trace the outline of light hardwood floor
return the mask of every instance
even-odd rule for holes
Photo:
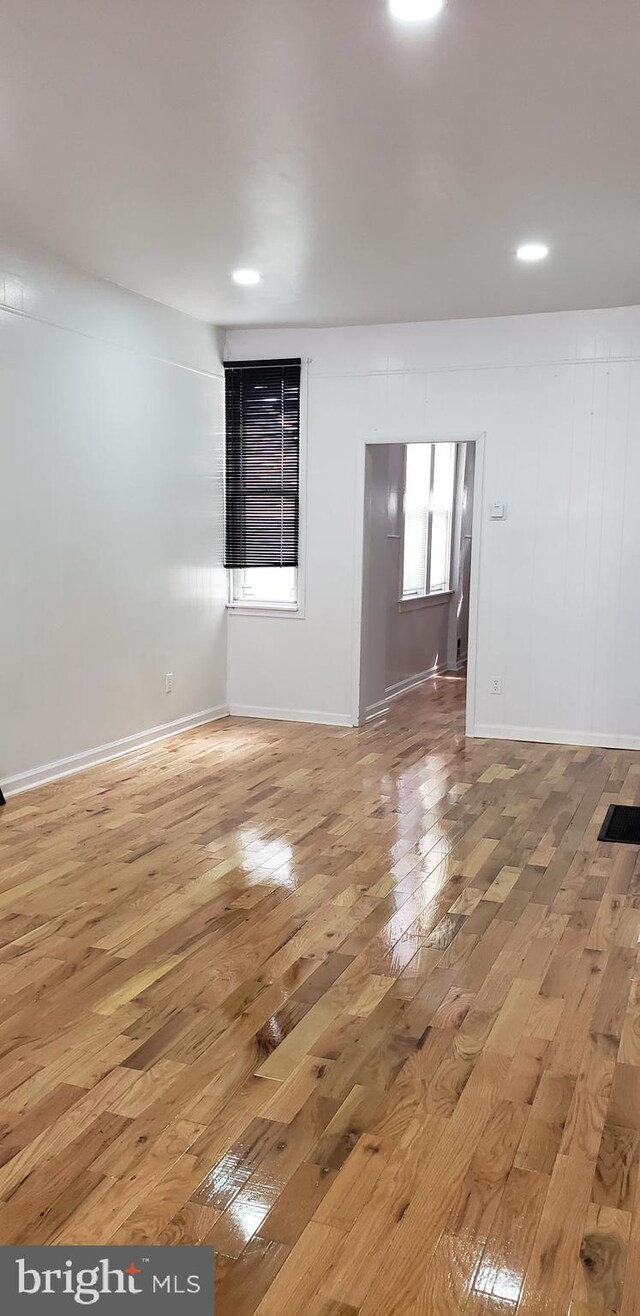
[[[0,1243],[209,1242],[218,1247],[218,1316],[535,1316],[640,1312],[640,978],[640,865],[637,848],[602,846],[595,836],[609,802],[640,802],[640,754],[463,739],[463,681],[451,677],[397,701],[387,719],[360,731],[230,719],[143,753],[11,800],[0,817]]]

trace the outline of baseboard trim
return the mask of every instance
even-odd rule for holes
[[[615,734],[578,732],[574,730],[560,730],[553,728],[541,728],[510,726],[499,726],[487,724],[475,724],[473,735],[477,738],[481,738],[555,744],[580,747],[587,747],[635,751],[640,750],[640,736],[622,736]]]
[[[6,798],[75,774],[84,770],[119,758],[191,729],[220,719],[228,715],[228,706],[220,705],[175,720],[147,730],[47,764],[37,768],[16,774],[3,782],[3,790]]]
[[[367,707],[365,711],[365,718],[366,722],[373,721],[389,712],[389,699],[386,698]]]
[[[448,663],[445,661],[434,668],[414,675],[386,688],[384,699],[367,706],[365,713],[366,722],[372,721],[386,714],[389,710],[390,703],[399,696],[426,683],[441,674],[450,670]]]
[[[385,692],[386,700],[392,699],[433,679],[446,671],[450,670],[448,664],[445,660],[436,667],[416,674],[392,685],[388,687]]]
[[[230,704],[228,712],[233,716],[266,720],[281,720],[344,727],[353,726],[352,718],[347,714],[338,714],[315,710],[301,710],[273,708],[240,704]]]

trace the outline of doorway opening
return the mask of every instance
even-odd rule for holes
[[[467,732],[472,722],[471,699],[472,682],[466,680],[475,630],[476,554],[474,547],[474,514],[477,521],[480,470],[479,439],[426,439],[420,442],[367,444],[365,448],[362,601],[358,717],[359,725],[385,714],[395,699],[422,686],[432,695],[436,678],[458,683],[467,702]]]

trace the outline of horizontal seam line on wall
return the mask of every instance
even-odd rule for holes
[[[499,362],[482,364],[436,365],[425,367],[413,367],[356,371],[314,372],[313,379],[341,379],[414,375],[426,375],[442,373],[454,373],[495,370],[546,368],[573,366],[584,366],[639,363],[640,354],[629,355],[604,357],[574,357],[528,361]]]
[[[129,354],[189,372],[206,378],[224,381],[224,373],[208,371],[202,368],[168,358],[156,355],[102,336],[84,331],[72,326],[38,316],[30,312],[18,309],[0,301],[0,311],[44,326],[52,328],[118,349]]]

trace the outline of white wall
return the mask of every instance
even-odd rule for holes
[[[226,637],[224,573],[222,569],[222,373],[214,331],[202,323],[6,243],[0,245],[0,780],[9,790],[100,756],[99,748],[124,738],[145,738],[151,728],[187,724],[226,703]],[[165,672],[174,673],[174,692],[165,694]]]
[[[396,586],[395,597],[389,595],[387,607],[388,624],[387,633],[386,690],[387,695],[393,695],[428,673],[434,673],[447,668],[448,633],[450,610],[450,598],[430,602],[427,606],[399,610]]]
[[[464,664],[468,656],[469,610],[471,579],[471,558],[473,527],[473,501],[475,477],[475,444],[465,444],[460,450],[457,478],[457,518],[456,541],[454,545],[453,578],[455,585],[455,594],[450,613],[449,668]]]
[[[389,535],[395,528],[392,509],[389,504],[390,482],[390,465],[394,452],[393,445],[368,446],[366,453],[363,552],[361,675],[359,716],[361,721],[387,707],[387,649],[389,562]]]
[[[358,641],[364,440],[408,441],[419,436],[455,437],[485,432],[483,515],[474,530],[480,561],[475,729],[477,733],[640,747],[640,682],[636,679],[640,646],[640,529],[636,492],[640,485],[640,307],[611,310],[353,329],[233,331],[227,337],[227,355],[235,358],[302,354],[309,359],[309,388],[306,617],[300,621],[233,616],[230,623],[230,697],[232,702],[282,711],[298,709],[347,721],[357,709]],[[509,504],[506,522],[490,522],[487,509],[494,500]],[[503,695],[490,695],[490,679],[502,676]]]

